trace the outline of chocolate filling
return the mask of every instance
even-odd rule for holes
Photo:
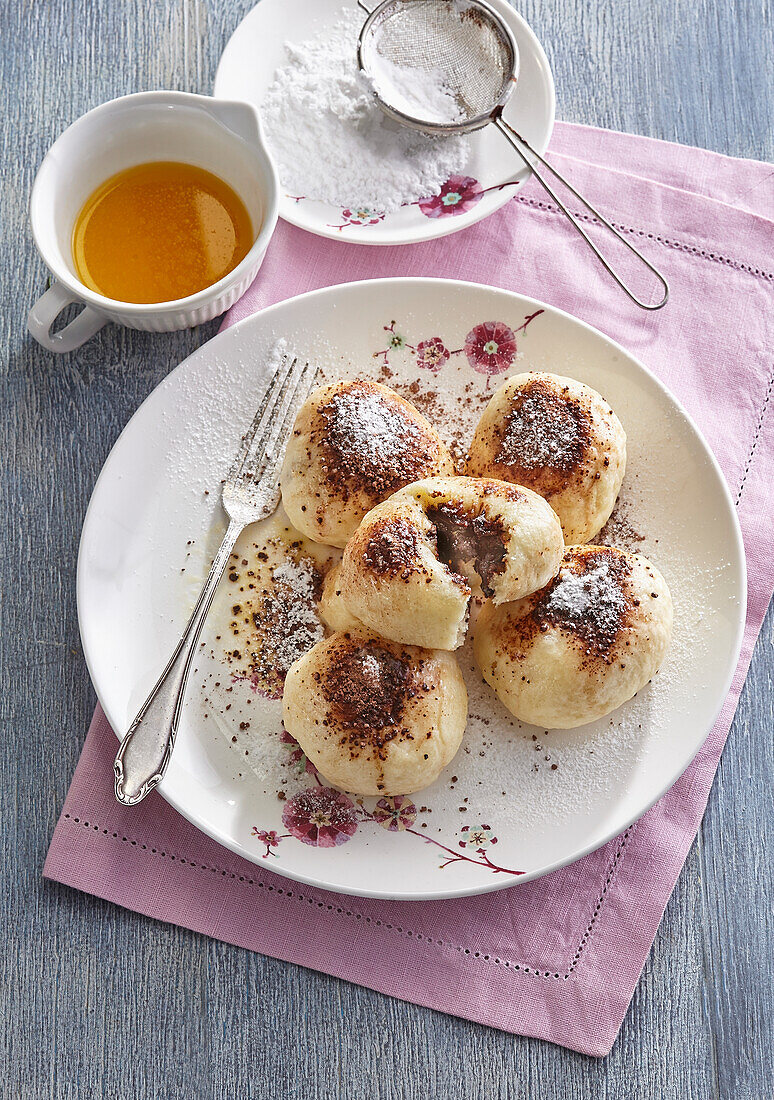
[[[505,569],[505,556],[506,534],[502,524],[481,514],[476,515],[450,504],[440,504],[427,509],[428,519],[434,524],[438,558],[459,578],[466,564],[471,562],[480,580],[483,593],[489,598],[493,595],[491,581]]]

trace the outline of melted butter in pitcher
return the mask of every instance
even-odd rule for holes
[[[78,276],[86,286],[108,298],[131,303],[159,303],[185,298],[214,284],[238,266],[256,239],[248,212],[239,196],[220,178],[200,168],[180,162],[152,162],[128,168],[104,182],[86,201],[75,223],[72,241],[73,258]]]

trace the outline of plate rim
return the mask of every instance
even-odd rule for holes
[[[427,231],[420,234],[403,232],[398,232],[389,239],[375,238],[360,232],[358,236],[345,236],[335,227],[311,227],[308,221],[292,216],[293,206],[288,203],[281,180],[279,191],[279,218],[288,224],[316,236],[352,244],[388,247],[419,243],[442,238],[464,230],[494,214],[511,200],[533,176],[533,170],[528,167],[524,178],[511,184],[512,190],[504,189],[492,208],[482,210],[480,202],[469,216],[462,219],[462,224],[457,224],[458,218],[428,220]],[[517,23],[531,40],[539,64],[547,80],[548,124],[544,140],[533,143],[538,154],[545,154],[552,136],[556,120],[556,88],[551,65],[543,45],[532,27],[518,10],[506,0],[486,0],[508,24]],[[219,58],[212,86],[212,96],[217,99],[234,99],[233,94],[224,95],[218,92],[218,85],[226,54],[245,23],[262,6],[258,2],[245,14],[229,37]],[[261,116],[260,104],[253,104]],[[274,163],[274,158],[267,144],[267,150]]]
[[[357,889],[328,882],[283,866],[267,867],[258,854],[253,860],[236,841],[218,829],[201,824],[181,804],[179,799],[165,792],[163,780],[156,789],[169,805],[200,831],[241,858],[273,873],[318,889],[350,896],[399,901],[433,901],[485,894],[523,885],[578,861],[624,833],[673,787],[690,766],[712,731],[728,696],[738,665],[746,625],[747,593],[746,555],[737,511],[730,489],[718,461],[700,429],[682,403],[648,367],[616,341],[582,319],[558,307],[516,292],[483,283],[430,277],[394,276],[364,280],[355,280],[316,289],[284,299],[242,319],[205,342],[172,369],[148,394],[129,419],[112,445],[93,487],[82,525],[77,557],[76,598],[79,631],[85,662],[99,704],[119,743],[122,737],[115,730],[96,679],[82,611],[86,581],[84,564],[91,526],[95,523],[95,502],[114,465],[119,445],[147,403],[155,399],[158,392],[172,385],[172,378],[193,359],[231,332],[237,334],[250,325],[261,322],[289,303],[345,292],[351,287],[379,287],[386,288],[387,284],[420,287],[458,287],[475,291],[488,291],[543,310],[579,325],[643,372],[673,407],[694,435],[720,485],[721,497],[732,520],[735,557],[730,563],[738,574],[739,586],[733,653],[715,712],[702,738],[685,764],[662,785],[652,799],[602,840],[585,845],[539,869],[523,873],[517,880],[488,880],[480,884],[416,893]]]

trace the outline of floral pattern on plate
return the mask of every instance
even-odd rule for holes
[[[342,223],[329,226],[339,230],[343,230],[351,227],[368,226],[377,224],[385,218],[385,213],[366,207],[361,207],[356,209],[345,208],[341,211]]]
[[[295,839],[306,845],[319,848],[332,848],[347,843],[362,825],[376,825],[392,833],[408,833],[441,850],[444,854],[439,867],[443,869],[455,863],[463,862],[483,867],[496,874],[519,876],[524,872],[497,865],[488,855],[486,849],[498,842],[489,825],[462,826],[457,851],[414,827],[420,811],[408,796],[400,795],[379,798],[369,811],[361,797],[354,800],[338,789],[323,785],[318,774],[289,733],[283,730],[282,743],[297,748],[285,762],[296,768],[302,760],[311,770],[318,785],[306,787],[287,801],[282,811],[282,823],[288,831],[284,833],[252,826],[251,835],[266,847],[262,858],[278,858],[277,848],[283,840]]]
[[[466,213],[478,204],[485,194],[516,185],[514,180],[484,188],[474,176],[452,175],[442,186],[438,194],[404,204],[403,208],[416,207],[426,218],[433,219],[457,216]],[[326,223],[328,228],[340,231],[376,225],[389,217],[385,212],[371,207],[363,206],[342,208],[339,222]],[[296,203],[303,201],[316,202],[304,196],[287,195],[288,199]]]
[[[416,204],[421,212],[428,218],[434,218],[459,215],[474,207],[480,200],[485,192],[478,181],[472,177],[459,175],[452,175],[442,186],[439,194],[426,199],[421,200]]]
[[[414,346],[398,331],[396,320],[384,326],[385,332],[389,333],[388,347],[374,352],[374,357],[388,364],[391,351],[407,349],[415,354],[417,367],[436,373],[454,356],[465,355],[472,369],[488,377],[504,373],[512,366],[518,350],[517,336],[525,332],[530,323],[543,313],[542,308],[526,317],[521,325],[514,329],[501,321],[485,321],[475,325],[466,335],[462,348],[448,350],[440,336],[425,337]]]

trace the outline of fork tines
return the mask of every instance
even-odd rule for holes
[[[256,413],[227,479],[233,488],[239,488],[247,481],[258,482],[268,474],[274,476],[298,410],[308,395],[316,374],[316,369],[307,362],[285,355],[281,360],[276,372],[267,382]]]

